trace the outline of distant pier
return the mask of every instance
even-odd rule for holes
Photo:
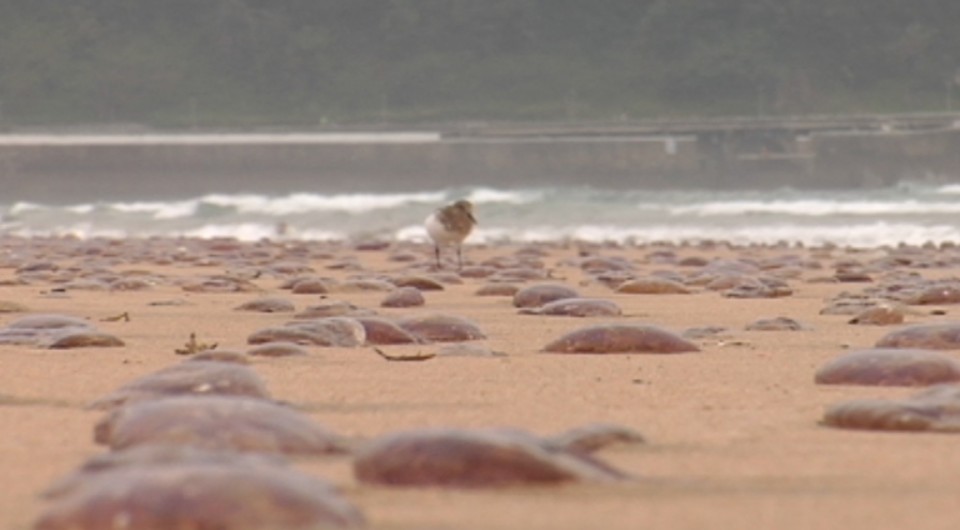
[[[337,131],[270,133],[9,134],[0,136],[0,178],[5,202],[22,200],[55,203],[87,202],[93,200],[186,198],[210,193],[258,193],[283,194],[299,191],[336,193],[419,190],[479,185],[506,188],[583,185],[619,189],[705,188],[710,189],[740,189],[781,187],[843,189],[885,186],[904,180],[960,182],[960,113],[887,115],[728,118],[605,123],[543,124],[459,124],[422,131]]]

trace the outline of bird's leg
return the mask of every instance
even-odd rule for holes
[[[458,270],[462,270],[462,262],[461,245],[458,244],[457,247]]]
[[[440,248],[438,244],[435,244],[435,251],[436,267],[438,270],[441,269],[440,256]]]

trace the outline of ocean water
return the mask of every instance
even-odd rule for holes
[[[929,186],[904,184],[884,189],[840,191],[803,191],[791,189],[764,191],[612,191],[587,187],[502,190],[483,187],[418,191],[395,194],[339,194],[293,193],[279,196],[227,194],[212,194],[187,200],[87,203],[57,206],[24,202],[0,203],[0,232],[16,236],[139,237],[164,236],[202,237],[233,237],[243,240],[273,239],[332,240],[367,238],[414,241],[427,241],[423,220],[435,208],[462,197],[474,202],[479,225],[468,241],[473,242],[584,240],[594,242],[644,243],[662,241],[679,243],[721,239],[737,244],[802,243],[806,245],[834,244],[853,247],[905,244],[960,242],[960,185]]]

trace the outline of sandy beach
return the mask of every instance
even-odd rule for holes
[[[86,408],[92,401],[141,376],[185,360],[177,353],[191,337],[230,350],[247,351],[247,338],[257,330],[290,321],[292,314],[236,311],[237,305],[265,295],[287,299],[299,310],[320,302],[345,301],[387,317],[437,313],[461,316],[477,324],[488,338],[475,342],[506,355],[490,357],[437,357],[421,362],[387,362],[369,347],[309,347],[309,356],[251,359],[251,365],[276,399],[298,406],[317,422],[351,439],[365,440],[396,431],[427,427],[520,428],[542,436],[590,423],[615,423],[643,433],[647,443],[606,447],[595,456],[633,478],[617,483],[578,483],[485,489],[391,488],[358,483],[349,456],[294,458],[294,467],[334,482],[364,514],[370,528],[396,529],[581,528],[632,529],[769,528],[789,529],[948,528],[957,522],[956,476],[960,461],[954,435],[843,430],[820,425],[824,409],[835,402],[862,397],[903,397],[917,388],[814,384],[814,373],[824,363],[852,349],[868,348],[897,326],[850,325],[850,316],[820,313],[841,292],[858,292],[901,273],[927,279],[953,277],[960,262],[956,249],[908,249],[925,264],[883,261],[899,249],[694,246],[538,245],[465,245],[465,257],[472,266],[534,254],[545,277],[515,283],[521,287],[541,283],[563,283],[585,296],[614,301],[624,312],[619,318],[520,315],[509,296],[476,296],[491,278],[438,276],[444,290],[425,291],[423,307],[381,308],[384,290],[333,290],[326,294],[294,294],[283,286],[292,276],[312,274],[340,281],[357,277],[431,276],[432,246],[410,244],[361,247],[336,243],[166,240],[83,240],[65,239],[5,239],[0,264],[0,301],[22,303],[21,311],[0,314],[0,327],[29,314],[60,314],[83,318],[126,345],[55,350],[35,345],[0,344],[0,467],[5,470],[0,501],[0,528],[27,530],[50,503],[39,496],[51,484],[106,448],[93,442],[93,427],[105,412]],[[587,255],[622,258],[636,277],[664,276],[690,280],[709,263],[724,260],[766,265],[755,274],[781,278],[791,294],[770,298],[735,298],[688,281],[689,294],[621,294],[588,273],[576,261]],[[679,334],[692,328],[719,327],[719,332],[691,339],[702,351],[693,353],[550,354],[541,351],[548,342],[585,325],[608,321],[651,324]],[[257,289],[243,292],[190,291],[184,284],[215,275],[242,278]],[[907,311],[904,324],[950,321],[952,306],[916,306]],[[746,330],[749,323],[784,316],[804,324],[801,330]],[[93,279],[118,277],[143,279],[145,285],[125,291]],[[382,346],[390,354],[432,353],[441,345]],[[856,266],[870,281],[838,281],[837,270]],[[299,271],[272,267],[281,263],[303,266]]]

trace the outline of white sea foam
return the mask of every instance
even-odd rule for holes
[[[110,209],[125,213],[137,213],[150,214],[153,219],[160,220],[169,220],[183,218],[193,216],[196,212],[198,204],[198,200],[184,200],[182,201],[163,202],[159,201],[143,201],[124,203],[113,203],[109,205]]]
[[[393,236],[397,241],[420,242],[427,242],[430,240],[427,232],[423,224],[413,224],[402,227],[395,232]]]
[[[505,241],[522,242],[544,242],[569,240],[601,243],[606,242],[645,244],[655,242],[692,243],[709,240],[726,241],[739,245],[788,243],[815,246],[829,243],[847,247],[860,248],[897,245],[901,243],[917,245],[929,242],[960,241],[960,228],[948,225],[924,226],[906,223],[900,224],[876,222],[844,226],[814,225],[805,226],[788,224],[757,226],[720,227],[706,225],[690,226],[660,225],[638,226],[588,225],[566,226],[493,227],[475,231],[465,243],[492,243]],[[397,239],[422,242],[426,240],[423,232],[415,227],[407,227],[396,234]]]
[[[493,226],[477,230],[467,239],[466,244],[506,242],[538,242],[572,240],[595,242],[648,243],[663,241],[686,243],[708,240],[722,240],[737,244],[770,244],[782,242],[818,245],[827,243],[859,248],[904,244],[919,245],[929,242],[960,241],[960,228],[952,225],[927,226],[905,223],[874,222],[847,226],[813,225],[801,226],[788,224],[723,227],[705,225],[679,226],[664,224],[636,226],[589,225],[569,226],[538,225],[525,227],[509,226]],[[207,238],[232,237],[244,241],[254,241],[262,239],[343,240],[357,234],[319,228],[292,227],[285,233],[278,232],[276,225],[261,223],[207,224],[184,230],[146,230],[131,232],[118,227],[99,226],[91,223],[74,223],[46,229],[20,225],[9,228],[4,232],[24,237],[39,236],[71,236],[81,238],[98,238],[147,237],[159,235]],[[429,239],[422,225],[410,224],[391,234],[395,240],[428,243]]]
[[[14,204],[10,207],[9,212],[10,215],[18,215],[26,212],[30,212],[38,210],[44,209],[45,207],[39,204],[34,203],[30,202],[25,202],[21,201]]]
[[[81,204],[77,205],[73,205],[65,209],[71,213],[79,215],[83,215],[91,213],[95,209],[95,205],[91,204]]]
[[[293,239],[297,239],[313,241],[340,241],[349,239],[349,235],[341,231],[306,228],[308,229],[294,229],[289,232],[286,237]]]
[[[408,204],[419,203],[431,203],[443,200],[444,192],[422,192],[420,193],[374,194],[344,194],[326,195],[311,193],[296,193],[279,197],[271,197],[259,195],[239,195],[213,194],[203,197],[201,201],[219,206],[236,208],[240,213],[254,213],[279,216],[291,215],[322,211],[341,211],[357,214],[382,209],[393,208]]]
[[[49,228],[41,228],[19,225],[5,232],[20,237],[45,237],[56,236],[60,237],[67,236],[82,239],[98,238],[115,239],[128,238],[131,234],[121,228],[107,227],[97,227],[91,223],[83,222]]]
[[[949,185],[944,185],[935,189],[936,193],[945,194],[960,194],[960,184],[947,184]]]
[[[470,192],[466,198],[474,204],[497,203],[501,203],[518,205],[531,203],[541,200],[544,194],[542,190],[502,190],[487,188],[477,188]]]
[[[254,241],[271,238],[276,238],[278,234],[274,227],[257,223],[241,223],[237,224],[208,224],[189,230],[183,231],[180,235],[188,237],[205,238],[214,238],[231,237],[243,241]]]
[[[723,201],[668,207],[669,214],[675,216],[727,216],[761,214],[781,214],[797,216],[827,216],[838,215],[861,216],[925,214],[960,214],[960,202],[924,202],[916,200],[892,201],[864,201],[860,200],[844,201],[811,199],[806,200],[738,201]]]
[[[634,239],[640,242],[663,240],[679,242],[686,241],[723,240],[738,244],[771,244],[780,242],[801,243],[807,245],[819,245],[828,243],[859,248],[864,248],[902,243],[918,245],[929,241],[938,242],[956,240],[960,235],[960,231],[956,227],[946,226],[927,227],[908,223],[894,224],[883,222],[875,222],[843,226],[827,225],[805,225],[780,224],[755,226],[721,227],[700,226],[678,229],[668,226],[653,226],[634,234]]]

